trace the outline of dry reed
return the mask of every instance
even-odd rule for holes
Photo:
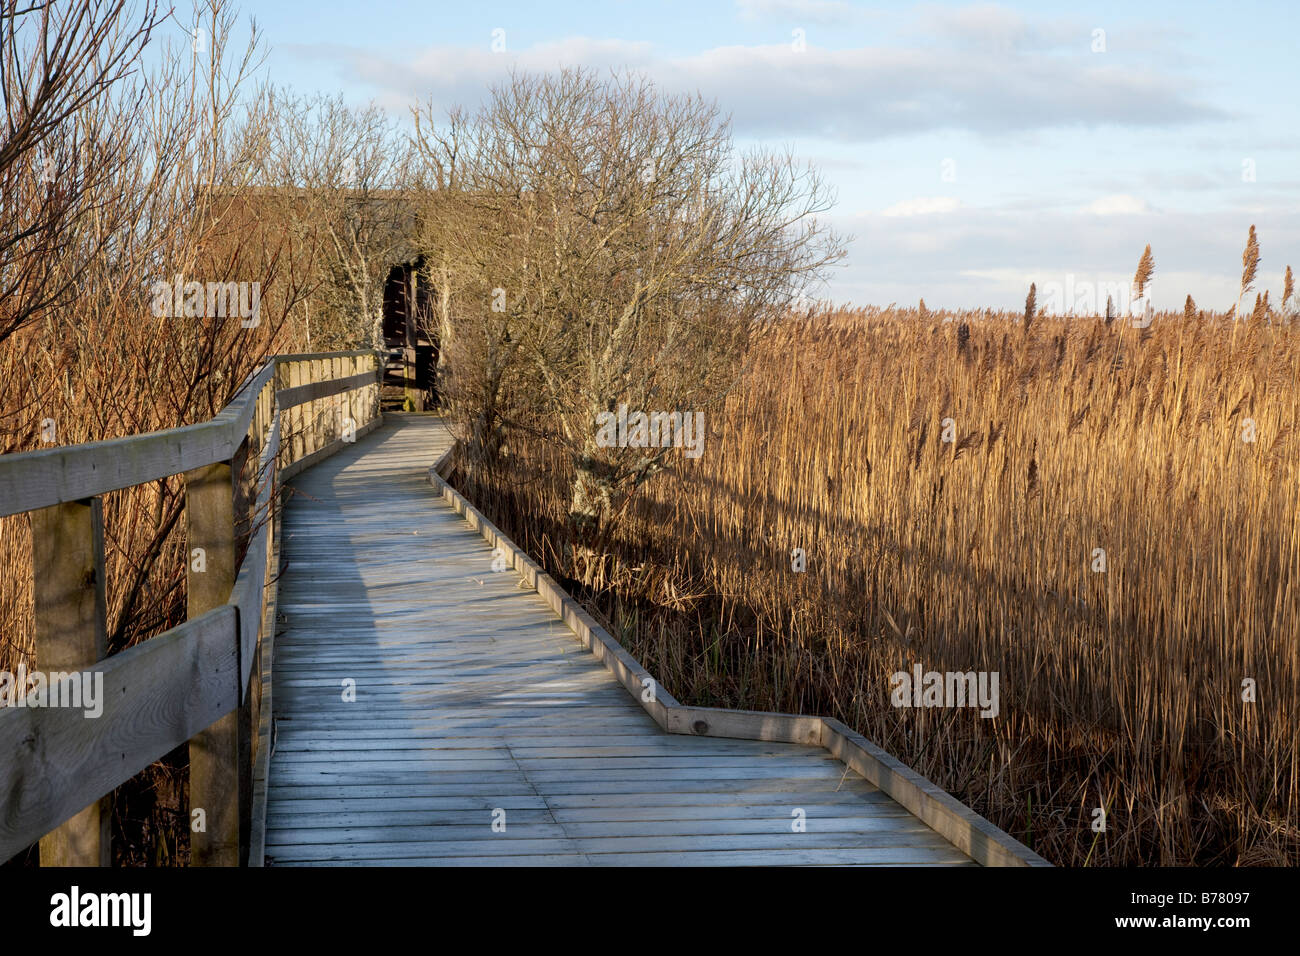
[[[1222,316],[1201,321],[1163,314],[1141,339],[1099,320],[1041,320],[1017,336],[1012,314],[860,310],[786,324],[759,336],[748,372],[710,425],[704,455],[645,486],[596,549],[578,544],[564,518],[569,463],[519,434],[500,472],[455,476],[478,493],[478,505],[582,596],[676,697],[698,704],[831,714],[845,720],[1060,865],[1300,863],[1298,578],[1300,350],[1290,327],[1251,327],[1230,343]],[[992,720],[961,709],[897,709],[890,705],[889,676],[918,662],[928,671],[999,671],[1002,713]],[[806,549],[807,573],[791,571],[791,549]],[[1096,807],[1107,810],[1106,832],[1091,829]],[[1246,678],[1255,681],[1256,702],[1242,701]],[[956,425],[944,442],[941,421]]]

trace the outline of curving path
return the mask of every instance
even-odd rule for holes
[[[664,733],[515,572],[493,573],[491,549],[427,483],[427,468],[451,443],[439,418],[388,414],[383,426],[299,476],[283,519],[279,608],[285,622],[275,644],[274,745],[270,765],[266,828],[267,865],[975,865],[963,852],[821,748]]]

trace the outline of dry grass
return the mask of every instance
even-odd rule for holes
[[[1038,319],[1025,335],[1020,316],[865,310],[795,322],[759,336],[749,372],[710,421],[704,455],[643,487],[595,551],[577,544],[565,520],[570,464],[548,448],[512,435],[503,471],[455,476],[487,513],[580,594],[674,695],[690,703],[831,714],[845,720],[1060,865],[1300,863],[1298,576],[1300,349],[1293,329],[1255,325],[1231,335],[1224,322],[1162,315],[1145,331],[1097,320]],[[895,709],[888,676],[915,663],[927,670],[1000,672],[1001,715],[987,720],[968,709]],[[790,551],[807,551],[808,572],[792,572]],[[1242,702],[1242,679],[1257,681],[1257,703]],[[1106,833],[1091,830],[1094,807],[1108,811]],[[953,442],[941,440],[944,418],[953,418]],[[1097,548],[1105,549],[1106,572],[1093,571]]]

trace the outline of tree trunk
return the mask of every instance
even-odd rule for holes
[[[570,518],[580,529],[594,530],[611,509],[614,486],[610,467],[597,458],[598,448],[593,437],[584,442],[582,455],[575,464],[575,475],[571,490]]]
[[[436,380],[440,390],[444,388],[448,369],[448,354],[452,339],[451,313],[451,284],[449,270],[444,266],[441,273],[441,285],[438,290],[437,301],[439,314],[438,351],[436,371]]]

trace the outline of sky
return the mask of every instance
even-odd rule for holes
[[[513,68],[544,71],[573,66],[638,70],[668,90],[704,94],[731,116],[738,148],[788,149],[818,166],[839,197],[829,223],[849,239],[847,256],[816,295],[840,304],[917,304],[943,308],[1021,308],[1029,286],[1078,290],[1131,281],[1145,244],[1151,243],[1156,269],[1152,292],[1155,309],[1180,309],[1189,292],[1202,308],[1226,309],[1236,301],[1247,230],[1256,225],[1261,249],[1260,283],[1278,300],[1285,264],[1300,262],[1300,3],[1277,2],[855,3],[842,0],[703,0],[516,3],[376,0],[244,0],[241,16],[255,20],[267,46],[266,75],[300,92],[341,92],[351,104],[377,103],[407,121],[412,104],[472,107]]]

